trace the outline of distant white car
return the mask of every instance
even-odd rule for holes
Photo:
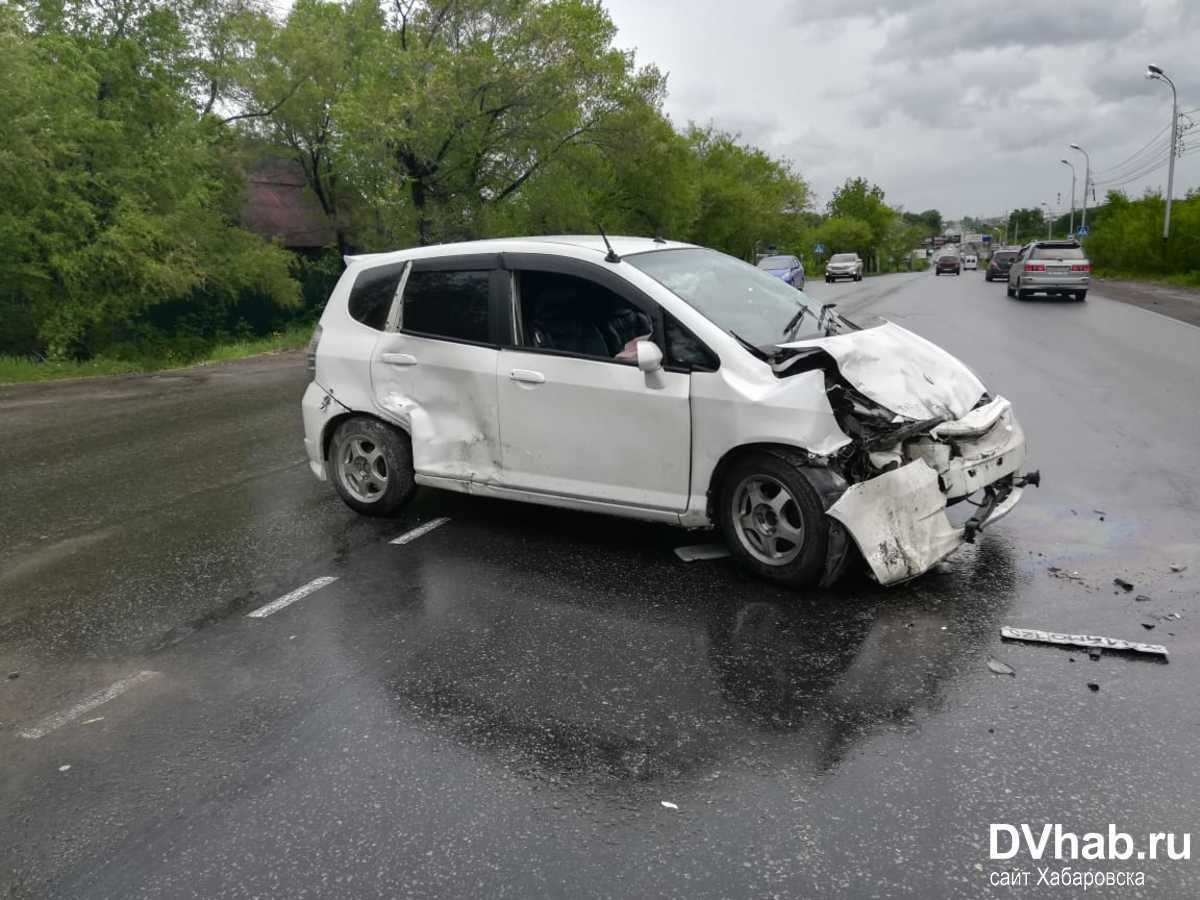
[[[964,254],[962,258],[962,266],[964,270],[970,269],[971,270],[977,270],[978,266],[978,260],[976,254]]]
[[[313,474],[332,484],[347,504],[364,515],[394,515],[420,485],[698,528],[717,525],[735,557],[762,576],[791,585],[830,583],[860,550],[876,580],[887,585],[919,575],[1012,508],[1021,494],[1025,438],[1006,400],[990,396],[972,371],[944,350],[890,322],[862,329],[767,272],[713,250],[655,239],[541,236],[444,245],[349,258],[309,345],[312,379],[302,401],[306,451]],[[965,525],[951,525],[946,504],[974,494],[980,505]]]
[[[830,283],[845,278],[855,281],[861,281],[863,276],[863,260],[855,253],[838,253],[831,256],[826,265],[825,274],[825,282]]]

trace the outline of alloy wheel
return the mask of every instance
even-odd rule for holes
[[[784,566],[796,559],[804,545],[805,533],[803,518],[795,498],[781,481],[769,475],[759,474],[744,478],[733,493],[731,513],[735,524],[735,532],[744,549],[756,559],[770,566]]]
[[[354,497],[364,503],[370,503],[379,499],[386,492],[389,476],[387,462],[382,449],[369,435],[350,434],[342,443],[335,458],[336,474],[345,489]]]

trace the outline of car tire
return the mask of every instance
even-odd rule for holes
[[[801,470],[799,460],[783,454],[759,451],[747,455],[733,464],[724,476],[718,494],[718,522],[723,537],[733,556],[748,570],[765,579],[792,587],[806,587],[818,584],[824,568],[828,541],[828,523],[819,497]]]
[[[416,490],[410,438],[403,431],[368,416],[354,416],[343,421],[338,425],[330,440],[327,468],[335,489],[345,503],[360,514],[379,517],[393,516],[410,501]]]
[[[940,271],[936,269],[935,270],[935,277],[938,276],[940,276]]]
[[[1087,290],[1079,290],[1074,292],[1074,299],[1079,302],[1082,302],[1086,300]]]
[[[1016,291],[1016,298],[1023,301],[1028,299],[1032,295],[1031,291],[1024,290],[1018,287]]]
[[[1015,297],[1015,292],[1010,282],[1006,286],[1006,292],[1008,297]]]

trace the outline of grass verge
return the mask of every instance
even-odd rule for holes
[[[172,356],[138,360],[127,360],[99,357],[80,362],[70,361],[42,361],[25,357],[0,356],[0,384],[8,384],[150,372],[171,368],[217,363],[305,346],[312,334],[312,325],[293,325],[285,330],[263,337],[217,344],[199,357],[187,359]]]
[[[1138,281],[1196,289],[1200,289],[1200,271],[1196,271],[1167,275],[1101,269],[1093,269],[1093,276],[1098,278],[1107,279],[1133,281]]]

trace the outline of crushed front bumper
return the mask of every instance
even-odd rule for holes
[[[879,584],[895,584],[922,574],[1012,510],[1020,498],[1025,478],[1019,474],[1025,459],[1025,436],[1004,398],[999,398],[955,422],[946,423],[904,448],[908,463],[849,487],[826,512],[850,533]],[[985,493],[978,514],[962,526],[953,525],[946,513],[948,501],[966,497],[981,490]],[[1037,481],[1031,473],[1029,483]]]

